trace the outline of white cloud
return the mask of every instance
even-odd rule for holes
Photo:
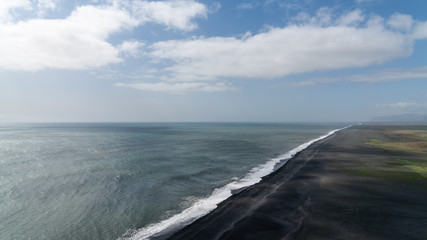
[[[416,39],[427,39],[427,21],[425,22],[417,22],[415,25],[413,34],[413,38]]]
[[[351,76],[347,78],[348,81],[359,82],[377,82],[400,81],[404,80],[423,79],[427,79],[427,66],[423,67],[414,68],[406,69],[389,69],[378,71],[372,73],[360,75]]]
[[[340,17],[338,21],[340,25],[348,26],[351,25],[356,25],[363,21],[364,21],[365,17],[362,14],[361,10],[357,9],[344,15]]]
[[[334,20],[338,20],[337,21],[336,25],[343,25],[339,22],[342,20],[338,19],[334,19],[333,12],[333,8],[323,7],[318,10],[314,16],[312,16],[309,14],[305,12],[301,12],[295,17],[293,19],[296,23],[296,25],[309,25],[321,27],[325,27],[330,26],[333,22]],[[341,16],[345,18],[346,15]]]
[[[36,4],[38,9],[38,14],[39,16],[43,16],[45,13],[46,12],[50,10],[54,10],[56,9],[59,2],[63,0],[36,0]]]
[[[19,9],[24,9],[26,10],[31,9],[31,2],[28,0],[10,0],[6,1],[2,0],[4,1],[0,1],[0,24],[3,23],[13,21],[14,17],[13,11]]]
[[[317,14],[316,23],[311,20],[300,25],[292,25],[282,28],[272,28],[265,32],[240,38],[232,37],[216,37],[206,38],[202,37],[184,40],[172,40],[155,43],[151,47],[150,56],[155,59],[170,61],[174,63],[165,69],[170,78],[178,81],[209,80],[225,77],[260,78],[276,78],[292,74],[314,71],[368,66],[382,63],[400,57],[408,56],[412,53],[413,39],[399,32],[386,29],[379,18],[367,19],[366,26],[348,26],[340,24],[344,22],[348,24],[358,22],[364,17],[358,11],[338,20],[328,17],[328,10],[324,9]]]
[[[396,81],[411,80],[420,79],[427,80],[427,66],[422,67],[405,69],[388,69],[380,70],[372,72],[365,74],[361,74],[331,78],[315,78],[297,82],[291,85],[298,86],[308,86],[320,84],[324,84],[338,82],[391,82]]]
[[[84,69],[100,67],[109,64],[124,61],[120,56],[129,56],[136,53],[137,47],[136,43],[126,42],[118,46],[113,46],[108,40],[112,34],[139,26],[149,21],[165,25],[169,28],[177,28],[183,30],[190,30],[196,26],[192,21],[194,17],[203,16],[207,11],[204,5],[191,0],[183,1],[166,1],[160,2],[132,1],[130,6],[122,1],[118,5],[115,1],[112,5],[89,5],[81,6],[72,11],[71,15],[63,19],[47,19],[35,18],[27,20],[19,20],[10,12],[14,9],[31,10],[32,6],[29,1],[21,0],[14,1],[1,1],[0,6],[0,13],[3,18],[0,23],[0,68],[14,70],[28,70],[32,71],[49,68],[70,69]],[[55,9],[59,0],[36,0],[40,10]],[[132,13],[130,9],[137,11]]]
[[[208,13],[214,13],[218,11],[222,8],[222,5],[218,2],[213,2],[209,5],[208,9]]]
[[[142,53],[141,52],[140,48],[144,46],[145,44],[138,41],[132,40],[134,41],[126,41],[119,45],[118,48],[121,54],[125,56],[137,57],[138,56]]]
[[[412,16],[404,14],[396,13],[392,15],[391,15],[387,22],[388,25],[399,30],[406,31],[412,30],[413,22]]]
[[[102,66],[107,64],[120,62],[121,60],[118,56],[119,51],[116,48],[106,41],[110,34],[121,30],[126,27],[134,26],[137,24],[126,12],[116,9],[107,7],[103,8],[91,6],[83,6],[75,10],[68,18],[64,19],[47,20],[43,19],[35,19],[24,22],[19,22],[15,24],[3,25],[0,34],[0,67],[15,70],[39,70],[45,68],[83,69]]]
[[[253,3],[245,2],[246,3],[241,3],[237,5],[238,10],[239,9],[248,10],[255,8],[255,5]]]
[[[379,107],[383,107],[400,108],[405,108],[412,107],[420,105],[419,103],[411,102],[396,102],[398,103],[382,104],[378,104],[375,106]]]
[[[206,17],[208,10],[206,6],[200,3],[196,2],[192,0],[177,0],[175,1],[133,1],[130,6],[132,10],[133,14],[139,21],[144,22],[154,22],[165,25],[169,28],[176,28],[182,30],[194,30],[197,26],[192,20],[193,18],[200,17]]]
[[[157,83],[132,83],[128,84],[124,83],[116,83],[115,86],[120,87],[127,87],[145,91],[167,92],[172,93],[182,93],[191,91],[192,92],[214,92],[235,90],[236,89],[229,84],[221,82],[213,83],[200,82],[182,83],[173,83],[159,82]]]
[[[17,20],[23,20],[19,17],[25,16],[29,16],[33,15],[38,17],[42,17],[48,11],[57,9],[58,3],[63,0],[31,0],[33,1],[27,0],[2,0],[0,3],[0,23],[8,23],[13,22]],[[34,12],[36,14],[30,14]]]

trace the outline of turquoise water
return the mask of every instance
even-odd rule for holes
[[[143,123],[45,123],[41,124],[0,124],[0,239],[116,239],[121,238],[142,239],[167,233],[197,218],[206,211],[210,211],[216,200],[228,197],[232,185],[236,188],[257,182],[260,176],[271,172],[266,163],[276,168],[285,162],[279,160],[286,158],[286,153],[304,143],[346,125],[342,124],[247,124],[233,123],[225,124],[193,123],[165,124]]]

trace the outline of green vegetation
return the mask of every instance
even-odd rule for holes
[[[380,178],[387,180],[388,183],[391,183],[397,181],[401,183],[408,184],[409,184],[414,181],[423,181],[427,180],[425,177],[415,172],[407,171],[405,169],[401,170],[396,169],[376,168],[365,168],[363,169],[350,169],[349,172],[354,173],[361,175]]]
[[[367,142],[365,143],[371,146],[382,150],[391,152],[396,153],[420,154],[427,156],[427,140],[425,140],[417,138],[418,141],[395,141],[391,142],[387,141],[383,141],[378,139],[371,139]]]
[[[416,141],[427,141],[427,131],[425,130],[394,130],[396,131],[392,131],[392,133],[406,135],[408,139],[412,139]]]
[[[353,169],[349,169],[349,172],[371,177],[380,178],[391,184],[400,183],[406,185],[427,188],[427,130],[397,130],[385,132],[394,141],[385,141],[378,139],[371,139],[364,143],[370,146],[390,153],[392,157],[389,161],[373,165],[366,161],[360,167]]]
[[[397,159],[398,162],[402,164],[401,165],[411,170],[416,173],[417,173],[427,179],[427,160],[421,161],[413,160],[409,160]]]

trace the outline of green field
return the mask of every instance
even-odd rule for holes
[[[370,139],[364,143],[371,147],[381,150],[390,155],[389,161],[372,164],[367,158],[358,168],[349,169],[350,172],[381,179],[386,181],[387,183],[394,184],[398,183],[410,186],[427,188],[427,130],[388,130],[383,133],[391,140],[386,141],[378,139]]]

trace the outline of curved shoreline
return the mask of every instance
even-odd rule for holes
[[[321,139],[316,139],[308,146],[291,157],[285,164],[275,171],[263,177],[261,181],[244,189],[240,192],[233,195],[220,203],[213,211],[202,217],[170,236],[159,236],[149,238],[154,240],[171,239],[222,239],[226,233],[232,230],[238,222],[245,222],[245,218],[252,215],[254,211],[266,203],[267,198],[278,191],[282,186],[285,183],[295,176],[315,155],[323,143],[334,137],[338,133],[346,128],[334,130],[334,132]],[[292,199],[294,196],[290,196]]]
[[[401,157],[423,159],[423,156],[410,153],[387,152],[379,148],[375,148],[366,143],[371,139],[381,139],[385,141],[396,141],[396,136],[389,135],[389,129],[401,129],[403,126],[368,126],[362,125],[341,131],[327,138],[314,143],[297,154],[282,167],[266,177],[260,182],[250,187],[220,203],[216,209],[174,234],[168,239],[271,239],[424,239],[427,235],[427,190],[425,178],[408,178],[402,182],[402,178],[383,178],[365,173],[373,170],[381,172],[395,158]],[[398,176],[409,171],[399,168],[393,168]],[[165,235],[151,239],[165,239]]]
[[[224,202],[236,195],[239,195],[247,189],[257,184],[275,172],[287,165],[287,162],[316,143],[329,137],[335,133],[349,127],[349,126],[338,129],[332,130],[325,134],[301,144],[288,152],[270,160],[265,163],[258,166],[253,169],[243,178],[228,184],[220,188],[214,190],[212,194],[207,198],[198,200],[195,204],[182,212],[170,218],[135,231],[131,236],[119,238],[120,239],[136,240],[145,239],[165,239],[201,218],[215,210]],[[275,166],[281,163],[284,165],[275,170]]]

